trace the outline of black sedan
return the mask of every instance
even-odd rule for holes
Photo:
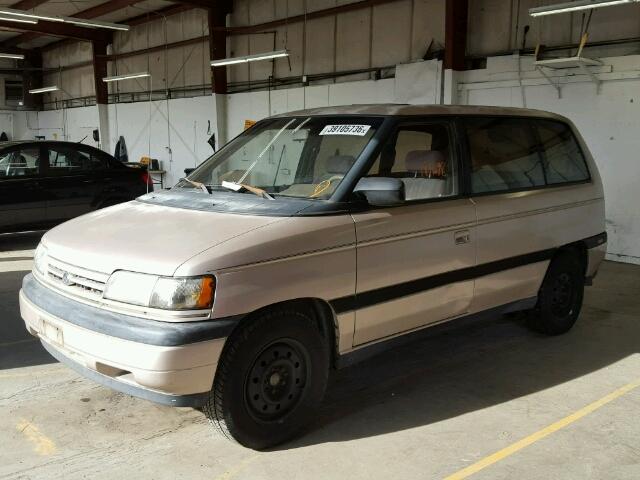
[[[46,229],[69,219],[100,208],[131,200],[153,189],[153,184],[146,170],[125,165],[103,151],[84,144],[56,141],[18,141],[0,143],[0,233],[16,232]]]

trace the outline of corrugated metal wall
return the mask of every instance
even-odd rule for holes
[[[435,48],[444,45],[444,0],[399,0],[392,3],[278,27],[273,33],[232,36],[228,42],[229,55],[236,56],[283,48],[291,50],[290,65],[287,59],[276,59],[274,72],[272,62],[259,62],[229,67],[229,82],[242,82],[263,80],[273,73],[278,77],[296,76],[393,65],[413,61],[422,57],[433,40]],[[529,17],[528,8],[556,0],[470,0],[468,50],[469,55],[482,55],[511,50],[521,45],[525,26],[530,26],[525,45],[532,48],[538,41],[549,46],[579,41],[582,14],[558,15],[541,20]],[[111,74],[150,70],[152,74],[152,89],[156,91],[210,83],[208,45],[204,42],[163,51],[119,60],[109,66]],[[203,36],[208,33],[206,13],[196,9],[166,18],[166,23],[161,19],[133,27],[130,32],[116,33],[114,45],[115,54]],[[356,0],[235,0],[233,14],[228,18],[231,26],[250,25],[349,3]],[[600,9],[594,13],[590,30],[590,40],[597,41],[640,36],[640,4]],[[80,97],[93,94],[92,70],[90,66],[46,76],[45,83],[60,84],[65,91],[45,96],[46,100],[67,96]],[[57,67],[90,59],[90,45],[80,43],[46,52],[44,56],[45,67]],[[112,85],[110,91],[148,91],[148,81],[143,79]],[[615,55],[640,52],[640,47],[636,44],[600,49],[596,54]],[[326,81],[350,81],[368,78],[368,74]]]

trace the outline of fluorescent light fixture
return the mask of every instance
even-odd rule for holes
[[[26,11],[20,10],[4,7],[0,7],[0,15],[7,15],[12,17],[14,16],[24,18],[42,20],[50,21],[55,22],[64,22],[63,18],[58,16],[46,15],[34,13]]]
[[[533,17],[557,14],[584,10],[588,10],[596,8],[607,7],[617,5],[637,3],[639,0],[576,0],[576,1],[538,7],[529,9],[529,15]]]
[[[26,57],[24,55],[20,54],[4,53],[0,53],[0,58],[6,58],[11,59],[22,60]]]
[[[34,94],[45,93],[59,90],[59,87],[55,86],[48,86],[46,87],[32,89],[28,91],[30,94]]]
[[[103,82],[114,82],[131,79],[147,77],[151,77],[149,72],[138,72],[140,73],[135,73],[113,76],[103,77]]]
[[[289,56],[289,52],[286,50],[280,50],[276,51],[262,53],[238,57],[227,58],[223,59],[215,60],[210,61],[210,65],[214,67],[228,65],[251,62],[256,61],[265,60]]]
[[[32,12],[4,7],[0,6],[0,16],[5,16],[1,20],[29,23],[37,23],[37,20],[42,20],[54,22],[61,22],[95,28],[102,28],[114,30],[128,31],[130,27],[128,25],[102,21],[98,20],[83,19],[81,18],[39,14]]]
[[[129,25],[107,22],[96,20],[83,19],[74,17],[63,17],[64,22],[76,25],[84,26],[89,27],[110,29],[112,30],[127,31],[130,29]]]
[[[28,24],[37,24],[39,20],[28,18],[13,17],[5,16],[1,16],[0,14],[0,21],[4,21],[21,23]]]

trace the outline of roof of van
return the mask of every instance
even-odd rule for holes
[[[323,107],[293,111],[277,115],[274,117],[299,116],[348,115],[378,115],[382,116],[425,115],[495,115],[551,118],[566,121],[565,117],[546,111],[521,108],[490,106],[435,105],[384,104],[363,104],[359,105],[350,105]]]

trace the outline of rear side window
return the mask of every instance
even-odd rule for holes
[[[498,118],[470,118],[463,120],[468,140],[471,165],[471,185],[473,193],[496,192],[541,186],[545,185],[545,179],[542,161],[532,129],[527,119]]]
[[[544,156],[547,183],[554,184],[589,180],[589,175],[583,154],[569,126],[559,122],[543,120],[536,121],[537,130]]]
[[[77,153],[83,165],[83,169],[88,170],[103,170],[108,168],[108,165],[105,159],[98,157],[95,153],[91,153],[80,149]]]
[[[104,160],[90,153],[83,150],[78,150],[66,145],[54,145],[48,148],[49,165],[49,172],[52,174],[77,174],[84,173],[95,170],[102,170],[109,167]]]

